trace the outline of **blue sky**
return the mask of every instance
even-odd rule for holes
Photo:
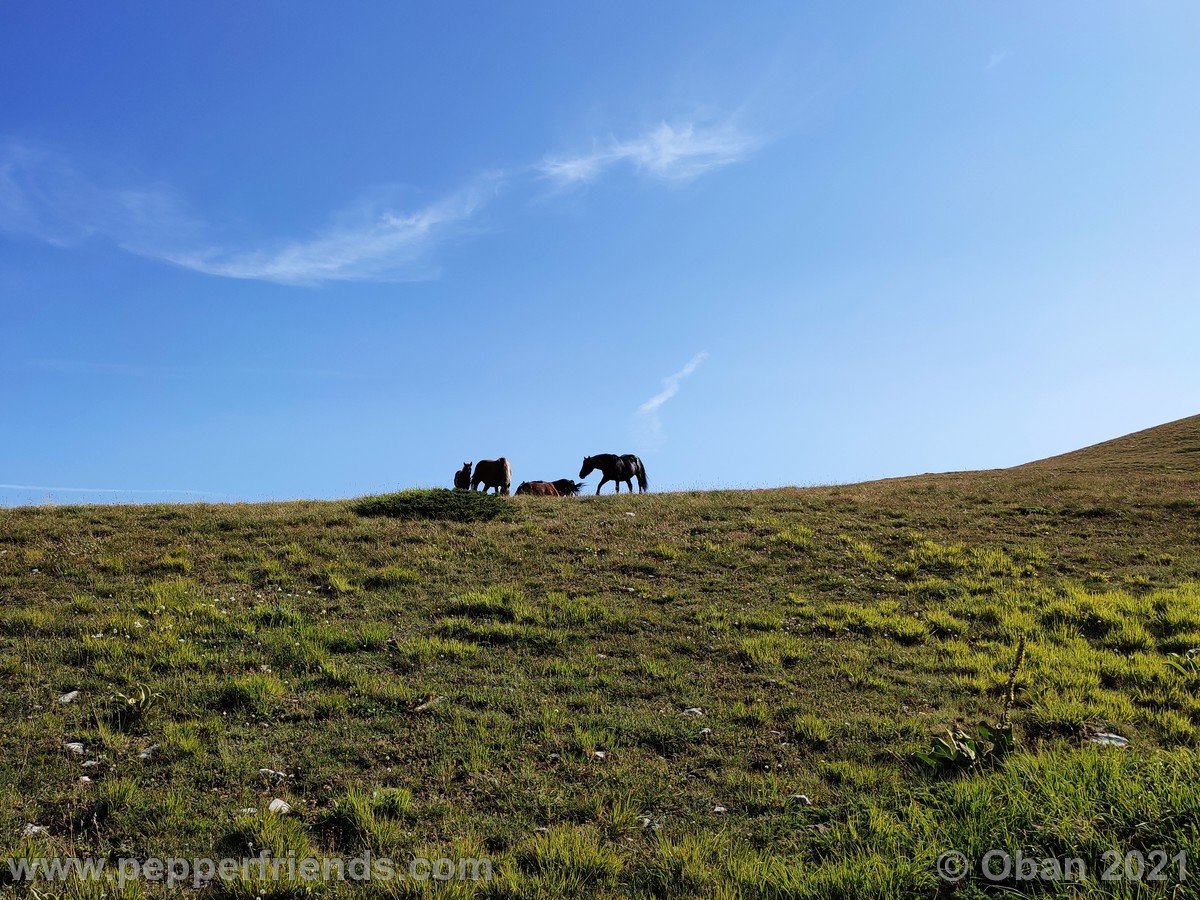
[[[0,6],[0,419],[0,503],[341,497],[411,485],[447,484],[460,462],[507,454],[518,479],[571,476],[586,453],[638,451],[658,489],[827,483],[910,473],[1012,465],[1199,411],[1200,8],[1193,3],[791,3],[419,4],[378,3],[8,4]]]

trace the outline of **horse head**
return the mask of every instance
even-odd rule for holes
[[[580,478],[586,478],[595,468],[594,459],[590,456],[584,458],[582,466],[579,475]]]

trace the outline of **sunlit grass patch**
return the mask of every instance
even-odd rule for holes
[[[375,589],[397,587],[419,583],[420,577],[418,573],[412,569],[396,565],[389,565],[367,574],[363,581],[365,587]]]
[[[436,659],[459,661],[467,659],[477,654],[480,649],[479,644],[470,641],[434,636],[416,636],[405,641],[396,647],[398,657],[412,665],[421,665]]]
[[[217,697],[217,704],[221,709],[245,711],[262,715],[271,712],[280,698],[284,696],[285,690],[283,683],[275,675],[267,673],[249,673],[231,678],[221,687]]]
[[[776,632],[741,638],[738,642],[738,652],[742,659],[755,668],[767,670],[782,666],[793,666],[807,658],[812,653],[808,643],[801,638],[790,634]]]
[[[594,828],[585,826],[555,828],[525,844],[517,853],[517,863],[520,869],[530,880],[530,889],[542,896],[585,896],[614,887],[624,866],[623,858],[603,843]]]

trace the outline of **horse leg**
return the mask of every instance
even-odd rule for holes
[[[633,494],[633,484],[631,479],[627,479],[626,482],[629,493]]]
[[[607,477],[603,477],[597,487],[596,495],[599,495],[602,487],[604,483],[608,480]]]

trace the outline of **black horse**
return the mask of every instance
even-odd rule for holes
[[[577,495],[583,486],[582,482],[578,482],[565,478],[556,480],[552,483],[558,491],[560,495],[564,497]]]
[[[644,464],[635,454],[625,454],[620,456],[613,454],[601,454],[584,458],[579,477],[586,478],[592,471],[599,469],[603,476],[597,487],[597,496],[603,484],[609,481],[615,482],[616,492],[620,493],[620,482],[626,483],[630,492],[633,491],[632,478],[637,478],[640,492],[645,492],[649,486]]]

